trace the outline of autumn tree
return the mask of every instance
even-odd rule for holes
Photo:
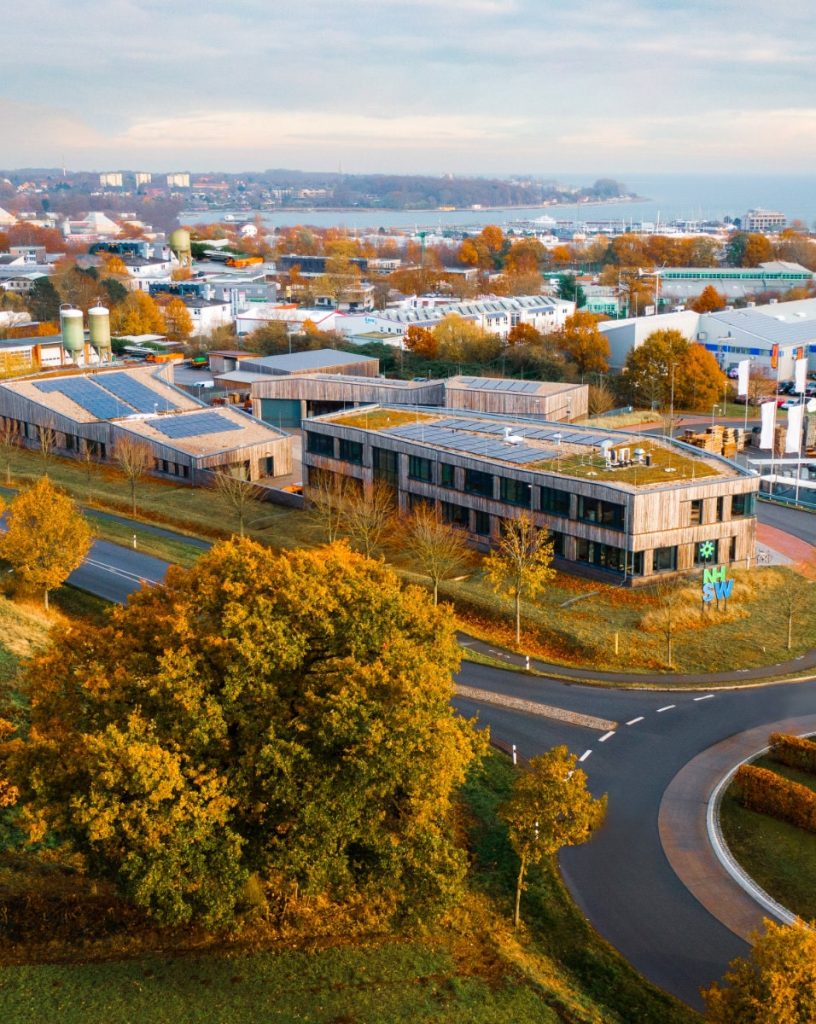
[[[487,578],[496,592],[511,599],[514,603],[516,644],[520,645],[521,629],[521,599],[533,599],[556,573],[551,567],[553,555],[553,543],[546,529],[536,527],[529,513],[522,513],[518,517],[503,520],[499,545],[486,556],[484,563]]]
[[[765,919],[765,933],[752,935],[753,947],[748,957],[739,957],[732,961],[722,983],[715,983],[702,993],[706,1009],[705,1020],[711,1024],[811,1024],[816,1018],[816,932],[800,921],[788,926]]]
[[[57,443],[57,434],[52,422],[49,421],[42,424],[37,427],[37,444],[44,468],[46,467],[53,453]]]
[[[175,341],[185,341],[193,332],[194,326],[191,316],[183,300],[177,296],[172,296],[163,308],[162,312],[165,322],[165,332],[168,339]]]
[[[406,330],[403,338],[403,342],[406,349],[423,359],[432,360],[437,358],[439,354],[439,343],[433,332],[425,328],[412,324]]]
[[[542,340],[542,335],[533,325],[525,322],[520,322],[509,329],[507,341],[510,346],[522,344],[539,344]]]
[[[589,385],[588,390],[588,405],[587,410],[590,416],[595,417],[603,415],[613,409],[615,400],[612,392],[606,384],[600,383],[596,385]]]
[[[411,560],[411,568],[428,577],[432,585],[434,606],[438,603],[439,584],[458,575],[467,567],[472,557],[462,530],[457,529],[443,520],[431,505],[423,503],[417,506],[405,520],[405,531],[402,541],[403,548]]]
[[[699,295],[687,303],[688,308],[700,313],[709,313],[724,309],[727,301],[725,296],[721,293],[712,285],[707,285]]]
[[[449,313],[435,326],[432,333],[438,345],[439,358],[452,362],[489,362],[496,358],[502,347],[501,339],[496,335],[486,332],[481,326],[455,313]]]
[[[131,510],[134,517],[137,512],[136,498],[138,481],[153,467],[154,461],[153,452],[149,444],[129,436],[122,436],[117,439],[113,451],[113,459],[129,483],[131,499]]]
[[[213,489],[220,504],[237,520],[239,537],[243,537],[247,518],[253,509],[257,508],[263,492],[259,487],[242,476],[230,471],[228,467],[219,467],[213,474],[212,483]]]
[[[143,291],[135,291],[128,294],[127,298],[112,311],[111,324],[114,333],[123,335],[158,334],[164,334],[166,329],[164,317],[160,308],[154,299]]]
[[[569,752],[567,746],[559,746],[542,755],[533,758],[518,770],[510,797],[499,809],[499,815],[507,823],[510,841],[519,859],[514,908],[514,927],[519,927],[521,899],[527,868],[550,860],[562,847],[585,843],[604,820],[607,798],[594,799],[586,786],[586,774],[578,767],[576,755]]]
[[[93,878],[109,879],[121,894],[162,922],[220,924],[232,921],[248,883],[282,906],[295,892],[325,900],[365,900],[370,914],[430,915],[459,897],[467,860],[453,835],[453,801],[471,758],[484,747],[471,726],[451,709],[452,674],[460,665],[451,612],[435,608],[419,587],[404,587],[393,571],[342,546],[277,554],[246,539],[218,544],[187,571],[172,566],[163,585],[142,589],[110,613],[108,624],[65,630],[30,669],[31,737],[11,763],[10,778],[27,810],[30,839],[52,836],[68,844]]]
[[[598,318],[593,314],[585,311],[578,310],[567,318],[563,328],[557,333],[555,341],[568,360],[572,361],[581,375],[607,371],[610,352],[608,338],[598,327]]]
[[[287,351],[290,343],[287,325],[282,321],[272,321],[258,328],[242,339],[248,350],[264,355],[280,354]]]
[[[691,342],[679,331],[672,329],[661,329],[650,334],[641,345],[631,350],[626,357],[622,383],[629,400],[636,405],[650,404],[661,409],[669,409],[672,403],[678,408],[709,409],[722,394],[725,378],[713,355],[702,346]]]
[[[73,501],[54,487],[45,475],[32,486],[18,495],[11,504],[7,519],[7,532],[0,537],[0,557],[4,558],[26,586],[42,592],[45,609],[49,608],[49,592],[62,584],[72,571],[82,563],[91,545],[91,529]]]
[[[11,485],[11,467],[12,455],[18,448],[20,444],[20,433],[13,419],[4,417],[0,421],[0,451],[2,451],[6,469],[6,483]]]

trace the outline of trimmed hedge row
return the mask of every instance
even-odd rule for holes
[[[816,793],[807,787],[784,778],[769,770],[751,765],[743,765],[738,769],[735,778],[743,805],[752,810],[769,815],[811,832],[816,832]]]
[[[806,772],[816,773],[816,743],[810,740],[787,734],[774,733],[769,736],[770,748],[770,756],[775,760],[790,767]]]

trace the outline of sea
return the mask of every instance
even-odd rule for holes
[[[353,209],[341,210],[309,209],[285,210],[263,213],[263,221],[271,228],[301,224],[319,227],[342,227],[352,231],[383,228],[441,230],[464,226],[478,228],[491,222],[507,228],[515,222],[548,217],[558,221],[592,222],[611,221],[624,227],[643,222],[655,224],[678,220],[697,221],[739,217],[749,209],[759,207],[784,213],[790,222],[797,218],[810,227],[816,227],[816,175],[792,175],[702,174],[613,176],[625,184],[628,191],[642,198],[634,201],[524,208],[516,207],[444,210],[383,210]],[[228,214],[240,221],[252,219],[253,213],[221,210],[213,213],[182,212],[180,221],[188,224],[220,222]],[[552,178],[578,186],[591,184],[593,177],[565,173]]]

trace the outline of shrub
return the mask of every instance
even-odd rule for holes
[[[749,809],[769,815],[811,832],[816,832],[816,794],[807,787],[784,778],[769,770],[749,765],[743,765],[738,769],[735,778],[743,805]]]
[[[806,772],[816,773],[816,742],[807,739],[785,734],[775,733],[770,736],[769,741],[771,746],[770,755],[774,760],[793,768]]]

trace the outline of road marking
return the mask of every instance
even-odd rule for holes
[[[161,581],[156,580],[120,569],[115,566],[89,558],[86,558],[83,564],[92,566],[103,570],[137,583],[149,583],[157,586]]]
[[[591,756],[592,750],[588,749],[583,753],[579,759],[581,763],[585,761]]]
[[[615,735],[615,731],[613,730],[605,733],[599,740],[601,743],[605,742],[609,739]]]
[[[694,698],[692,699],[697,702],[714,698],[715,694],[710,694]]]
[[[661,713],[675,708],[677,706],[674,704],[670,705],[669,705],[659,708],[656,713]]]
[[[640,716],[626,722],[626,726],[631,726],[640,722],[644,720],[644,716]]]
[[[457,684],[455,690],[456,695],[469,699],[531,714],[554,719],[573,725],[599,731],[614,730],[618,725],[617,721],[595,717],[546,704],[472,687],[467,685]]]

